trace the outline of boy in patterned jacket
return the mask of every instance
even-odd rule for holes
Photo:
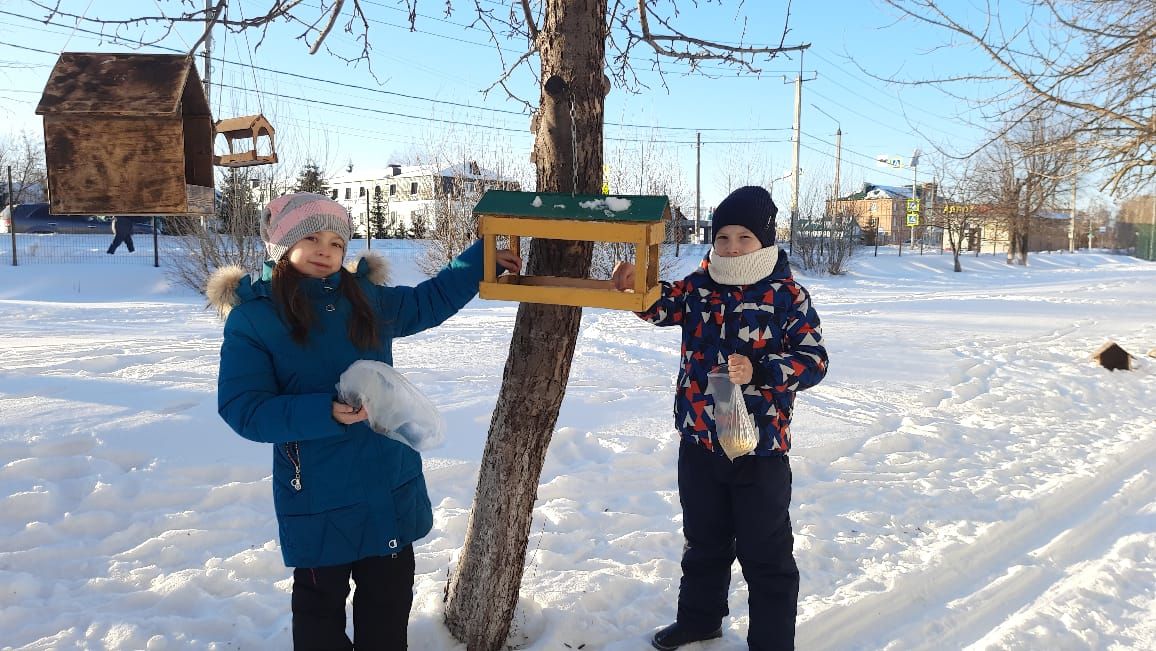
[[[687,643],[721,637],[721,621],[726,615],[732,564],[737,557],[749,590],[748,646],[753,651],[793,649],[799,582],[788,510],[791,496],[791,472],[787,454],[791,444],[790,426],[796,392],[818,384],[826,374],[828,360],[817,315],[806,290],[793,279],[786,255],[775,244],[776,207],[764,187],[748,186],[737,189],[719,204],[713,215],[713,246],[698,270],[676,283],[663,283],[662,297],[639,317],[656,325],[682,327],[682,346],[674,408],[676,426],[681,435],[678,465],[678,481],[685,539],[676,622],[654,634],[651,645],[662,651],[669,651]],[[707,391],[707,374],[725,363],[730,381],[738,386],[760,435],[754,451],[731,460],[724,453],[715,430],[713,397]],[[623,262],[615,270],[612,280],[619,291],[633,287],[634,265]]]

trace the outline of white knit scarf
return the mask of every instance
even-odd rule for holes
[[[709,254],[709,273],[712,279],[721,284],[737,286],[753,284],[769,276],[775,268],[779,251],[777,246],[772,245],[744,255],[732,257],[725,257],[716,254],[713,247]]]

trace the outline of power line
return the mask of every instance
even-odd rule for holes
[[[227,64],[242,67],[250,67],[255,70],[307,81],[327,84],[344,88],[432,103],[515,116],[525,118],[527,114],[523,112],[473,105],[445,100],[435,99],[331,80],[278,70],[237,61],[230,61],[222,56],[214,59],[223,66]],[[789,128],[719,127],[692,127],[649,125],[609,122],[604,125],[622,128],[650,129],[666,131],[681,131],[764,132],[789,131]],[[57,52],[51,52],[11,43],[0,43],[0,45],[57,56]],[[155,45],[159,49],[180,53],[182,51]],[[96,35],[100,33],[90,30],[78,30]],[[0,14],[16,15],[1,10]],[[222,86],[226,88],[245,90],[234,87]]]
[[[871,172],[872,174],[889,176],[906,182],[907,177],[886,169],[881,169],[873,166],[869,166],[853,161],[844,160],[843,162],[858,169]],[[801,147],[820,155],[830,158],[834,158],[830,153],[811,146],[806,144],[801,143]],[[826,142],[816,138],[817,141]]]
[[[355,90],[441,105],[513,116],[524,118],[526,113],[444,100],[440,100],[289,72],[237,61],[229,61],[223,55],[217,60],[223,65],[227,64],[301,80],[331,85],[346,89]],[[284,99],[321,105],[331,108],[351,108],[400,118],[487,129],[520,134],[528,133],[524,128],[512,128],[489,124],[417,116],[403,113],[360,107],[291,95],[269,94]],[[770,128],[738,127],[688,127],[632,124],[628,123],[604,122],[605,126],[623,129],[639,129],[657,131],[736,132],[768,132],[789,131],[790,127]],[[791,140],[765,138],[712,140],[705,144],[770,144],[786,142]],[[141,42],[118,36],[109,36],[96,31],[77,27],[72,30],[117,42],[146,46]],[[15,13],[0,10],[0,15],[6,15],[56,27],[71,28],[51,21],[45,22]],[[54,56],[59,53],[12,43],[0,43],[9,47]],[[622,142],[648,142],[652,139],[606,136],[604,140]],[[217,87],[249,93],[249,89],[214,82]],[[686,140],[663,140],[669,145],[694,145],[696,141]],[[182,50],[154,45],[158,49],[184,54]],[[847,149],[851,153],[873,160],[875,158]],[[910,133],[898,129],[899,133]],[[848,110],[845,106],[832,102]]]
[[[250,64],[255,70],[347,88],[416,100],[521,116],[525,116],[526,112],[478,106],[444,100],[439,100],[325,79]],[[0,14],[7,15],[45,25],[50,25],[106,39],[144,47],[149,45],[120,36],[110,36],[95,30],[73,27],[50,21],[42,21],[28,16],[0,10]],[[606,125],[634,128],[652,128],[665,130],[686,131],[766,131],[790,130],[786,128],[754,128],[654,126],[607,122]],[[413,30],[419,33],[434,35],[472,45],[477,45],[492,49],[493,45],[473,42],[444,36],[421,30]],[[244,66],[246,63],[229,61],[223,56],[213,59],[223,65],[228,64]],[[409,27],[366,18],[370,22],[376,22],[392,27],[409,31]],[[158,45],[150,45],[156,49],[185,54],[184,50]],[[457,23],[449,23],[463,28],[468,27]]]

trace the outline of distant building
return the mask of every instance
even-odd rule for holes
[[[519,190],[519,184],[492,171],[483,169],[476,162],[470,161],[451,166],[390,164],[384,168],[360,170],[351,167],[343,174],[327,179],[331,198],[349,209],[357,233],[366,233],[375,197],[380,196],[385,204],[386,218],[411,230],[415,221],[422,220],[428,229],[432,229],[436,203],[440,201],[459,201],[474,204],[487,189]]]
[[[833,217],[853,218],[865,243],[886,245],[908,240],[911,233],[907,221],[907,202],[912,196],[912,186],[890,186],[865,183],[858,192],[827,202],[827,214]],[[926,243],[940,244],[942,240],[942,230],[929,225],[925,217],[929,206],[933,206],[935,200],[936,184],[926,183],[919,187],[918,197],[921,201],[921,212],[920,223],[916,230],[916,236]]]
[[[920,225],[915,228],[916,243],[948,247],[939,216],[963,212],[972,213],[972,218],[963,236],[963,251],[1007,252],[1008,240],[1008,224],[991,205],[963,205],[937,196],[937,186],[931,182],[919,185],[920,211],[919,215]],[[854,218],[862,232],[862,242],[874,245],[876,236],[880,245],[909,241],[911,229],[907,224],[907,202],[912,196],[911,186],[887,186],[865,183],[859,192],[828,202],[828,213],[832,215],[848,215]],[[1028,251],[1067,250],[1069,245],[1071,218],[1069,211],[1041,210],[1033,218],[1029,228]]]
[[[1130,198],[1120,208],[1117,225],[1119,230],[1118,239],[1122,247],[1131,249],[1136,257],[1156,262],[1156,196],[1149,195]]]

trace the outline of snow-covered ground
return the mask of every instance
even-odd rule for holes
[[[1032,255],[1028,268],[1007,266],[999,256],[965,257],[965,273],[952,273],[950,255],[872,255],[868,249],[843,277],[802,277],[822,318],[832,364],[826,382],[800,396],[795,427],[793,517],[801,576],[799,649],[1153,649],[1156,643],[1156,362],[1145,354],[1156,346],[1156,264],[1101,253]],[[271,505],[268,448],[236,437],[215,414],[215,381],[221,325],[199,296],[170,284],[162,266],[93,263],[4,266],[0,276],[0,649],[289,649],[289,572],[281,563]],[[566,397],[541,480],[513,641],[531,651],[570,649],[629,651],[645,648],[651,631],[673,620],[682,541],[675,473],[677,446],[670,415],[678,333],[649,326],[628,313],[587,309]],[[442,626],[443,590],[464,536],[480,458],[508,347],[516,305],[476,300],[444,326],[397,343],[396,364],[441,408],[449,424],[446,445],[426,455],[435,529],[416,549],[418,574],[409,648],[419,651],[461,650]],[[738,566],[723,640],[689,649],[745,650],[746,596]],[[1138,356],[1135,372],[1108,372],[1088,356],[1109,338]],[[421,280],[405,247],[393,258],[397,283]],[[680,260],[684,270],[697,263],[699,248]]]

